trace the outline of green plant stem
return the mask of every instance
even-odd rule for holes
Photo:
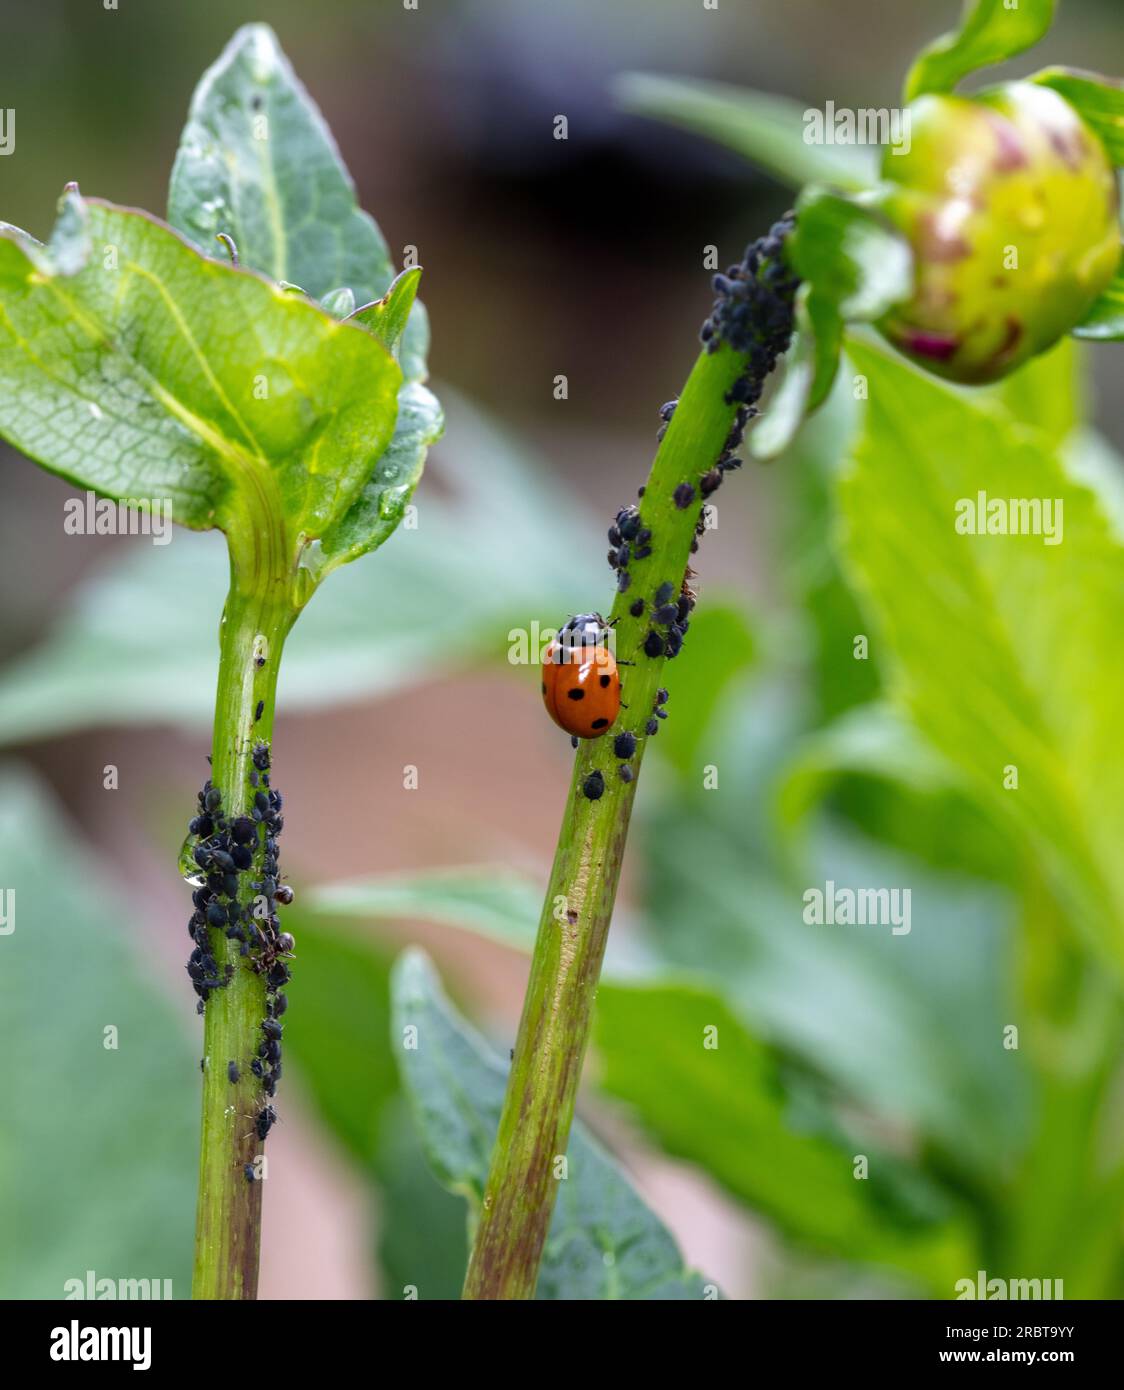
[[[644,655],[654,594],[666,582],[679,594],[700,509],[699,480],[719,456],[735,418],[735,406],[726,403],[726,393],[745,368],[744,358],[724,346],[698,358],[658,451],[640,505],[644,525],[652,530],[651,556],[631,562],[632,585],[614,601],[618,661],[636,663],[623,668],[623,697],[629,706],[607,737],[580,743],[534,952],[517,1042],[463,1294],[465,1299],[532,1299],[567,1144],[637,782],[622,781],[613,741],[622,730],[634,733],[638,748],[628,764],[638,773],[666,658]],[[695,501],[683,510],[672,495],[684,481],[695,485]],[[603,796],[589,800],[582,787],[598,771],[604,780]],[[639,596],[645,600],[646,614],[634,618],[628,610]]]
[[[249,1069],[262,1037],[260,1027],[265,1011],[265,981],[239,956],[238,943],[227,939],[221,930],[211,930],[212,949],[220,968],[234,967],[229,985],[212,992],[205,1009],[202,1124],[193,1290],[195,1299],[251,1299],[256,1297],[263,1183],[246,1181],[244,1168],[263,1148],[254,1131],[254,1116],[263,1103],[262,1086]],[[253,580],[232,560],[232,580],[220,631],[220,660],[212,750],[212,782],[222,792],[224,813],[229,817],[250,814],[256,788],[251,784],[252,750],[257,742],[271,743],[278,672],[284,641],[295,617],[287,579]],[[253,902],[252,881],[260,876],[263,850],[259,845],[251,872],[240,874],[240,901]],[[227,1068],[235,1060],[241,1074],[237,1084],[230,1083]]]

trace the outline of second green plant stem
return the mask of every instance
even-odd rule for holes
[[[465,1299],[532,1299],[568,1142],[596,992],[621,870],[637,778],[666,658],[644,652],[652,625],[653,594],[666,584],[678,598],[689,560],[700,506],[700,478],[715,464],[730,433],[738,409],[727,394],[745,370],[745,358],[725,346],[699,356],[658,450],[641,502],[644,524],[651,532],[651,554],[631,564],[632,584],[615,600],[616,656],[624,665],[623,688],[629,707],[608,736],[580,744],[536,943],[506,1095],[464,1289]],[[623,731],[635,735],[636,751],[626,760],[614,755],[615,736]],[[685,483],[693,488],[693,501],[684,508],[675,493]],[[638,597],[645,598],[644,613],[635,617],[631,611]],[[626,762],[634,775],[626,782],[619,773]]]

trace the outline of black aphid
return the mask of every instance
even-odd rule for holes
[[[241,816],[233,821],[230,828],[230,838],[236,844],[248,844],[256,838],[256,825],[249,817]]]
[[[228,1078],[231,1084],[236,1084],[240,1078],[240,1071],[236,1062],[232,1059],[228,1064],[227,1070],[228,1074]]]
[[[256,722],[260,720],[264,711],[264,700],[259,700],[258,704],[257,704],[254,717]]]
[[[624,731],[616,736],[613,747],[615,756],[621,759],[627,759],[633,756],[636,750],[636,738],[631,732]]]
[[[602,796],[605,788],[603,775],[598,769],[587,776],[583,783],[582,790],[587,799],[596,800]]]

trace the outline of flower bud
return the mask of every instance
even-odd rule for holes
[[[912,105],[909,150],[887,148],[876,202],[910,241],[916,262],[913,297],[891,310],[878,326],[897,347],[927,369],[960,383],[985,383],[1003,376],[1075,327],[1114,276],[1121,255],[1117,181],[1104,146],[1064,98],[1049,88],[1026,82],[1005,85],[974,96],[926,95]]]

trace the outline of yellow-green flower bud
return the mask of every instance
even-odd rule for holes
[[[898,348],[928,369],[958,382],[983,383],[1003,376],[1075,327],[1115,274],[1121,255],[1116,176],[1101,142],[1060,94],[1033,83],[1012,83],[974,96],[926,95],[912,105],[908,153],[886,151],[877,203],[910,240],[915,256],[915,293],[886,316],[879,327]]]

